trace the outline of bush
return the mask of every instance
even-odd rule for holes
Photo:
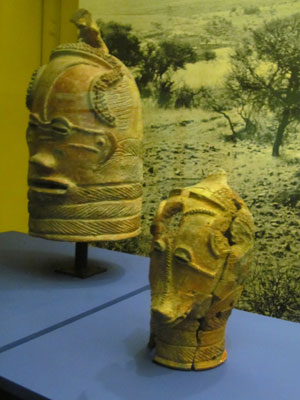
[[[167,74],[167,75],[158,80],[157,81],[155,87],[155,92],[154,94],[157,100],[157,103],[159,107],[168,107],[171,105],[173,96],[173,92],[174,82],[171,78],[169,74]]]
[[[214,18],[206,23],[205,28],[206,32],[211,36],[220,37],[223,39],[227,38],[227,39],[231,37],[235,30],[231,20],[229,20],[223,17],[214,17]]]
[[[185,85],[180,88],[174,91],[174,95],[173,95],[175,100],[174,104],[175,108],[188,108],[197,107],[199,104],[199,100],[197,97],[198,91],[191,88],[186,85]]]
[[[206,50],[200,54],[199,59],[201,60],[208,61],[215,60],[217,56],[216,52],[213,50],[208,50],[210,49]]]
[[[134,74],[136,82],[141,92],[146,92],[151,93],[152,90],[147,86],[154,82],[157,72],[157,65],[156,67],[158,56],[157,57],[158,50],[158,46],[154,42],[150,41],[141,46],[141,50],[143,55],[141,60],[137,67],[135,74]]]
[[[189,43],[172,40],[167,40],[165,41],[161,41],[158,45],[159,47],[157,64],[158,66],[158,73],[161,77],[171,66],[175,71],[178,69],[184,67],[186,63],[195,63],[198,59],[197,54],[193,47]]]
[[[247,15],[259,15],[260,13],[260,8],[256,6],[248,6],[250,7],[245,7],[243,10],[244,14]]]
[[[298,269],[274,267],[262,270],[256,269],[250,273],[241,299],[238,306],[249,311],[255,312],[273,317],[287,319],[300,322],[300,273]]]

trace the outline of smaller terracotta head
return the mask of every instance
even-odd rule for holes
[[[150,269],[151,299],[151,331],[150,346],[155,347],[155,361],[167,366],[182,369],[203,369],[215,367],[226,360],[225,342],[225,331],[226,323],[231,311],[241,294],[244,280],[248,271],[250,252],[253,245],[254,227],[250,212],[242,200],[227,185],[225,172],[220,172],[209,177],[195,186],[173,191],[168,199],[161,203],[153,223],[152,230],[153,238]]]

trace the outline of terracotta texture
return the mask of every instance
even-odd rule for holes
[[[93,241],[126,239],[138,235],[140,231],[140,221],[142,186],[142,168],[141,149],[142,129],[141,106],[138,89],[127,68],[117,59],[110,55],[89,13],[84,10],[79,10],[72,19],[79,29],[79,42],[60,45],[52,52],[49,63],[38,69],[33,75],[27,94],[27,106],[31,112],[27,133],[27,140],[30,154],[28,179],[29,191],[29,231],[31,235],[50,239],[72,241]]]
[[[151,331],[149,347],[155,347],[154,361],[166,366],[186,370],[198,370],[216,367],[226,361],[225,338],[225,331],[227,320],[242,291],[244,280],[248,270],[254,238],[254,227],[251,215],[244,202],[228,187],[225,173],[221,172],[210,176],[195,186],[172,191],[169,198],[160,204],[152,229],[153,239],[150,269],[151,299]]]

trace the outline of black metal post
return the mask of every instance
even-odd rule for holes
[[[75,260],[74,264],[75,270],[78,274],[78,276],[84,277],[87,273],[87,269],[88,251],[88,243],[84,242],[76,242],[75,249]]]
[[[60,268],[56,269],[56,272],[58,272],[73,276],[84,279],[97,274],[105,272],[107,269],[99,265],[88,265],[88,242],[76,242],[75,247],[75,258],[73,266],[67,266]]]

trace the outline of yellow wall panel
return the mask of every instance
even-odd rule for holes
[[[61,43],[70,42],[76,41],[77,37],[77,30],[74,24],[69,22],[71,17],[74,13],[79,7],[79,0],[61,0],[61,9],[60,32],[60,41]]]
[[[11,0],[0,2],[0,52],[1,56],[0,71],[1,80],[0,91],[0,133],[1,137],[0,160],[0,231],[15,230],[27,231],[27,211],[26,188],[27,162],[27,149],[25,139],[25,130],[28,115],[25,105],[25,99],[26,89],[33,70],[37,68],[40,63],[41,55],[41,27],[42,4],[41,0]]]
[[[75,29],[69,21],[72,14],[78,7],[78,0],[12,0],[6,1],[0,0],[0,52],[1,56],[0,71],[1,82],[0,89],[0,133],[1,137],[0,156],[0,231],[13,230],[27,232],[27,173],[28,155],[25,134],[28,116],[28,112],[25,106],[25,97],[28,84],[32,73],[39,65],[48,61],[50,52],[59,42],[74,41],[76,37]]]
[[[71,17],[78,7],[78,0],[43,0],[43,17],[42,40],[42,64],[47,63],[52,49],[56,47],[60,43],[72,42],[76,41],[77,33],[75,25],[69,21]]]
[[[60,41],[60,29],[61,5],[61,0],[43,0],[43,9],[42,44],[42,60],[41,64],[47,63],[52,49],[55,48]]]

